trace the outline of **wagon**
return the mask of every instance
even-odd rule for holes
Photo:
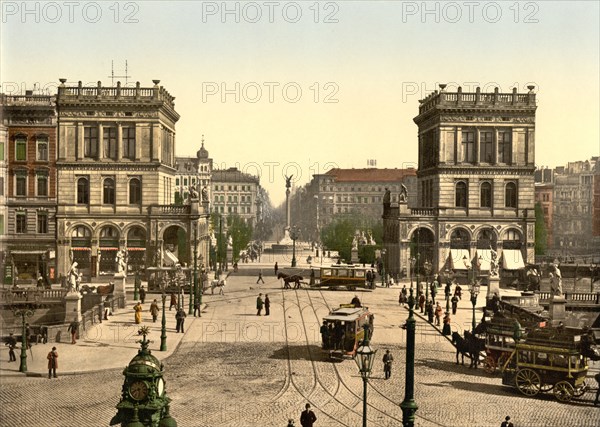
[[[513,337],[514,331],[514,320],[509,318],[500,318],[496,315],[488,324],[486,328],[485,344],[486,352],[486,356],[484,362],[484,367],[485,371],[491,374],[495,373],[506,361],[511,355],[515,348],[515,341]]]
[[[313,286],[322,288],[327,287],[331,289],[344,288],[352,291],[358,288],[369,288],[370,284],[366,281],[368,268],[365,268],[353,265],[339,264],[320,268],[319,280],[315,282]]]
[[[545,328],[535,331],[531,331],[525,341],[516,343],[513,351],[501,367],[503,375],[502,380],[503,384],[515,387],[523,394],[527,396],[534,396],[541,392],[553,392],[556,399],[562,402],[568,402],[575,396],[580,396],[587,391],[585,381],[588,370],[587,358],[582,354],[580,345],[581,335],[577,335],[567,332],[560,332],[554,328]]]

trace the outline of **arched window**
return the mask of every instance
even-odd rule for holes
[[[89,182],[87,178],[78,178],[77,185],[77,203],[80,204],[89,204]]]
[[[481,185],[480,190],[480,206],[483,208],[491,208],[492,206],[492,188],[491,183],[487,182],[483,182]]]
[[[81,226],[77,226],[72,230],[71,237],[74,238],[87,238],[91,237],[91,233],[89,229],[87,227],[83,226],[79,225]]]
[[[132,178],[129,182],[129,203],[132,204],[137,205],[141,204],[141,184],[139,179],[137,178]]]
[[[515,183],[514,182],[510,182],[506,184],[505,191],[505,207],[510,208],[516,208],[517,206],[517,188]]]
[[[455,206],[458,207],[462,207],[466,208],[467,206],[467,186],[466,182],[462,181],[460,181],[456,183],[455,190]]]
[[[115,184],[113,179],[111,178],[105,178],[103,184],[103,203],[106,204],[114,204],[115,202]]]

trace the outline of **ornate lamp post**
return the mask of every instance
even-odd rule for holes
[[[139,274],[139,270],[140,269],[136,270],[134,281],[134,293],[133,297],[134,301],[138,301],[139,299],[139,290],[141,282],[140,276]]]
[[[166,324],[166,310],[165,312],[167,295],[166,292],[166,282],[164,277],[162,277],[162,310],[161,333],[161,338],[160,351],[167,351],[167,345]]]
[[[472,331],[474,331],[476,327],[475,306],[476,308],[477,297],[480,291],[480,287],[479,283],[471,283],[470,289],[471,297],[471,301],[473,309],[472,322]]]
[[[414,270],[416,263],[416,259],[415,257],[411,257],[409,260],[411,268],[410,272],[411,290],[413,286],[413,278]]]
[[[367,427],[367,384],[372,368],[374,360],[374,357],[377,351],[370,346],[368,332],[369,334],[369,327],[366,323],[364,326],[364,340],[358,348],[354,359],[359,369],[363,382],[363,427]]]
[[[22,316],[22,330],[21,353],[20,357],[21,359],[19,371],[23,373],[27,372],[27,352],[26,354],[27,346],[27,338],[26,317],[30,317],[34,315],[34,310],[26,308],[20,309],[16,308],[12,310],[15,317]]]
[[[386,250],[384,247],[381,251],[382,269],[381,275],[382,277],[382,287],[384,287],[386,286],[385,281],[385,258]]]
[[[197,229],[195,226],[194,231],[194,277],[193,281],[194,285],[194,305],[198,305],[200,307],[202,303],[202,292],[199,292],[198,287],[198,277],[197,254],[198,241],[197,236]],[[198,313],[198,317],[201,317],[201,311],[199,308]]]
[[[414,317],[415,297],[413,293],[412,272],[411,268],[411,286],[408,300],[409,316],[404,327],[407,332],[406,357],[405,370],[405,396],[401,406],[403,414],[403,427],[414,427],[415,413],[418,407],[414,399],[414,365],[415,343],[415,339],[416,321]],[[413,256],[410,260],[413,269],[417,261]]]
[[[291,264],[291,267],[295,267],[297,266],[296,255],[296,241],[299,237],[300,233],[300,231],[296,226],[292,226],[290,230],[289,235],[293,242],[293,252]]]
[[[423,265],[423,267],[425,270],[426,276],[425,280],[426,292],[426,301],[430,300],[429,299],[429,286],[430,288],[429,280],[429,276],[432,269],[432,265],[430,261],[426,260]]]

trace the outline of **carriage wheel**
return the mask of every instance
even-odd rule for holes
[[[556,399],[562,402],[569,402],[573,396],[575,391],[573,387],[569,382],[565,381],[561,381],[554,385],[554,395]]]
[[[525,368],[527,369],[522,369],[517,372],[515,380],[516,385],[520,392],[528,396],[535,396],[540,390],[540,385],[541,383],[539,375],[535,371]]]
[[[574,396],[579,397],[586,393],[588,391],[588,387],[584,380],[584,382],[580,385],[580,386],[574,389]]]
[[[496,368],[496,364],[495,360],[493,356],[487,356],[484,361],[484,369],[487,373],[492,374],[495,372]]]

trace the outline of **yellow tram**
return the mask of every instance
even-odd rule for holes
[[[340,265],[325,266],[320,268],[320,272],[319,279],[314,286],[319,287],[324,287],[335,288],[344,287],[349,290],[353,290],[357,288],[369,288],[370,285],[367,281],[367,272],[369,269],[357,266],[344,264],[338,264]]]
[[[330,358],[342,358],[345,356],[349,356],[353,357],[360,343],[364,337],[364,325],[368,326],[370,340],[372,337],[374,326],[374,315],[365,307],[359,307],[352,304],[341,304],[339,308],[332,309],[328,315],[324,317],[321,332],[323,343],[323,351],[328,353]],[[327,327],[327,332],[323,333],[323,327]]]

